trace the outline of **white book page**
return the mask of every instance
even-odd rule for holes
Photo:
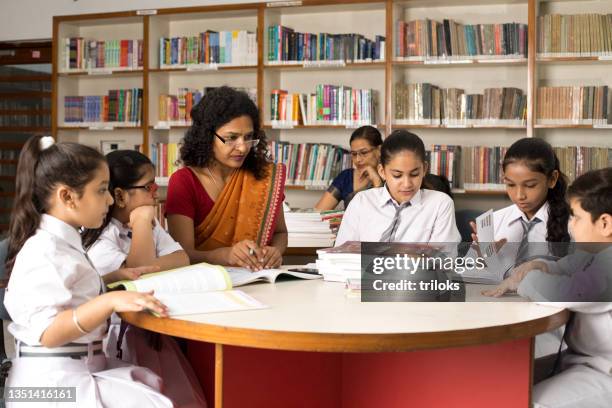
[[[182,294],[215,291],[223,291],[227,289],[231,289],[231,283],[223,268],[218,266],[203,263],[188,266],[169,271],[165,273],[133,281],[132,282],[138,292],[143,292],[154,290],[157,297],[160,293],[180,293]]]
[[[267,281],[273,284],[278,276],[284,274],[296,277],[302,279],[318,279],[322,275],[286,271],[282,269],[265,269],[256,272],[252,272],[246,268],[230,267],[226,268],[231,278],[232,284],[235,287],[242,286],[257,281]]]
[[[493,210],[491,209],[476,218],[477,232],[479,244],[483,256],[491,256],[495,254],[494,237]]]
[[[248,310],[266,308],[267,306],[241,291],[235,290],[229,290],[227,291],[222,291],[199,293],[188,293],[184,294],[166,293],[156,294],[157,298],[168,307],[170,317],[185,315],[222,312]]]

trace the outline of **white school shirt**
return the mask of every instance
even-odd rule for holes
[[[546,261],[550,273],[539,271],[533,271],[527,274],[518,287],[517,292],[522,296],[534,301],[540,302],[557,307],[564,307],[576,313],[567,341],[571,352],[563,361],[571,364],[585,364],[608,375],[612,375],[612,306],[612,302],[577,302],[580,298],[580,292],[575,290],[572,286],[576,281],[580,281],[580,288],[597,288],[598,298],[602,300],[610,300],[612,296],[612,246],[595,255],[582,251],[578,251],[555,262]],[[567,302],[549,302],[553,296],[561,292],[565,294]]]
[[[36,233],[26,241],[16,258],[6,292],[4,304],[12,319],[9,330],[15,338],[29,345],[40,345],[40,337],[60,312],[74,308],[98,296],[104,288],[99,275],[89,261],[83,248],[80,234],[74,227],[52,216],[44,214]],[[102,339],[107,329],[106,322],[74,342],[85,343]]]
[[[99,273],[103,276],[120,268],[125,261],[129,253],[131,244],[131,229],[125,226],[117,219],[111,218],[110,222],[96,242],[91,247],[88,251],[89,257],[95,266]],[[153,231],[153,238],[155,246],[156,257],[164,256],[182,250],[182,247],[162,228],[156,219]]]
[[[433,190],[419,189],[410,201],[411,205],[406,207],[401,211],[399,224],[395,236],[397,242],[427,243],[431,242],[448,243],[457,243],[461,241],[460,234],[456,226],[454,204],[452,200],[447,194]],[[398,204],[391,196],[386,186],[361,191],[352,199],[344,214],[335,243],[336,247],[347,241],[377,242],[393,220]]]

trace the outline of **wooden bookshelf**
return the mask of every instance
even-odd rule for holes
[[[375,89],[378,96],[376,125],[385,135],[396,129],[416,129],[428,147],[433,144],[474,145],[475,140],[484,145],[509,145],[520,137],[542,137],[558,145],[593,144],[601,145],[602,135],[607,136],[610,129],[583,125],[540,125],[536,119],[538,86],[560,83],[566,78],[576,78],[568,71],[574,62],[579,65],[586,84],[600,78],[609,86],[609,60],[596,57],[552,57],[539,55],[536,25],[541,14],[612,13],[612,6],[595,1],[481,0],[436,0],[432,1],[368,0],[303,0],[298,3],[252,3],[158,9],[141,13],[137,11],[61,16],[53,18],[52,133],[58,138],[99,146],[101,140],[125,140],[128,145],[141,144],[147,154],[152,143],[177,143],[189,126],[179,125],[158,128],[158,99],[160,94],[176,94],[178,88],[202,88],[221,84],[256,89],[263,127],[272,139],[294,143],[329,143],[348,147],[348,138],[353,129],[340,125],[297,125],[290,128],[273,127],[270,122],[270,95],[272,89],[285,89],[290,93],[311,93],[316,83]],[[485,125],[459,126],[394,124],[394,85],[400,81],[407,83],[429,82],[440,87],[465,89],[465,94],[482,93],[485,88],[514,87],[522,89],[527,96],[526,125]],[[453,63],[400,60],[396,58],[396,22],[427,18],[438,21],[448,17],[464,24],[498,23],[515,22],[527,24],[527,58],[483,60],[475,57],[464,57]],[[358,33],[372,40],[376,34],[386,37],[384,61],[352,62],[306,67],[301,63],[272,64],[268,62],[268,26],[280,24],[301,32]],[[186,67],[159,66],[159,40],[163,37],[193,36],[208,30],[246,30],[257,34],[257,63],[242,66]],[[63,126],[63,97],[69,95],[101,95],[110,89],[143,87],[142,127],[115,126],[111,131]],[[143,39],[143,67],[135,71],[90,74],[64,72],[61,42],[70,35],[99,39]],[[494,196],[497,192],[468,191],[460,194],[478,197]],[[287,186],[288,191],[310,191],[303,186]],[[47,92],[30,96],[51,97]],[[564,129],[575,130],[570,138]],[[465,131],[479,129],[474,134]],[[23,93],[12,97],[23,98]]]

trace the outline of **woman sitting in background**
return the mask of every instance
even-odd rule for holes
[[[371,126],[362,126],[354,131],[350,138],[350,144],[353,168],[347,169],[341,172],[333,181],[331,185],[314,207],[319,210],[331,210],[335,208],[340,201],[344,201],[345,209],[356,193],[372,187],[379,187],[384,184],[378,173],[377,168],[380,158],[380,147],[382,144],[382,137],[380,132],[375,128]]]

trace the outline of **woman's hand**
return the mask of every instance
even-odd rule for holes
[[[140,293],[141,292],[123,291],[108,292],[106,295],[110,297],[112,307],[114,312],[130,312],[149,311],[154,312],[163,317],[168,317],[168,308],[156,298],[153,296],[154,292],[153,291]]]
[[[247,268],[252,271],[258,271],[262,269],[264,264],[264,252],[254,241],[248,240],[243,240],[233,245],[229,250],[227,260],[228,264]]]
[[[361,170],[360,174],[355,174],[356,179],[355,182],[355,191],[361,191],[365,189],[371,183],[375,187],[379,187],[383,185],[383,183],[378,173],[374,167],[368,166]]]
[[[103,281],[107,284],[118,281],[123,280],[134,280],[138,279],[141,275],[149,273],[157,272],[160,270],[159,266],[139,266],[141,267],[127,268],[129,267],[122,268],[107,274],[103,276]]]
[[[263,259],[263,264],[265,269],[276,268],[281,266],[282,262],[282,255],[279,249],[275,247],[271,246],[265,246],[263,249],[264,258]]]

